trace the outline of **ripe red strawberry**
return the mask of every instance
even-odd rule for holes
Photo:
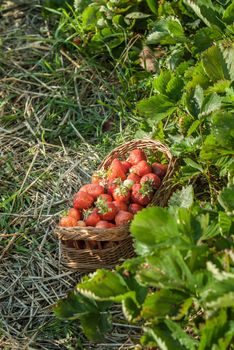
[[[150,165],[144,160],[141,161],[135,165],[131,167],[130,171],[133,173],[134,173],[141,177],[147,174],[152,172],[152,169]]]
[[[114,159],[111,164],[109,168],[107,173],[107,177],[109,181],[113,180],[117,178],[121,178],[119,179],[124,180],[126,179],[125,171],[123,166],[120,160],[116,159]]]
[[[129,206],[128,210],[133,214],[135,214],[139,211],[143,209],[143,206],[140,205],[136,203],[131,203]]]
[[[89,194],[85,192],[79,191],[75,196],[73,202],[73,204],[74,208],[79,209],[87,209],[91,207],[94,201],[94,198]]]
[[[128,202],[128,201],[130,198],[131,193],[130,192],[129,188],[125,187],[127,186],[121,185],[119,186],[114,190],[113,195],[114,200],[120,200],[118,201]]]
[[[124,211],[120,210],[117,214],[115,218],[116,226],[120,226],[128,223],[133,219],[133,214],[127,211]]]
[[[81,38],[80,37],[77,37],[73,38],[72,42],[76,45],[80,45],[81,43]]]
[[[77,224],[77,220],[75,218],[68,216],[64,216],[66,217],[63,217],[60,219],[59,226],[64,227],[75,227]]]
[[[163,178],[166,174],[168,166],[165,164],[163,164],[155,162],[155,163],[152,164],[152,169],[154,174],[155,173],[160,179],[164,179]]]
[[[93,211],[92,209],[90,213],[90,210],[87,210],[84,214],[84,221],[86,225],[87,226],[91,226],[95,227],[97,223],[101,220],[100,215],[98,213],[98,209],[94,209]]]
[[[107,189],[108,195],[109,193],[112,197],[113,195],[113,193],[116,188],[120,185],[121,185],[122,182],[120,178],[119,178],[117,179],[116,179],[112,181],[107,182]]]
[[[91,183],[96,184],[102,185],[102,187],[104,183],[105,183],[107,175],[106,171],[103,169],[96,171],[93,173]]]
[[[114,219],[117,212],[117,209],[113,202],[108,202],[99,198],[96,203],[96,207],[98,208],[98,213],[100,216],[101,220],[103,220],[110,221]]]
[[[68,212],[67,216],[72,217],[78,221],[80,220],[81,216],[81,214],[79,210],[74,208],[70,208]]]
[[[113,202],[115,205],[118,211],[122,210],[126,211],[128,210],[128,206],[127,203],[122,201],[116,200],[117,201],[113,201]]]
[[[123,161],[121,162],[125,172],[125,174],[127,174],[132,165],[130,162],[126,161]]]
[[[87,184],[81,187],[79,191],[85,192],[92,196],[95,199],[102,194],[104,194],[104,187],[98,184],[93,184],[94,183],[90,184]]]
[[[108,194],[102,194],[97,198],[100,198],[108,202],[112,202],[113,200],[112,196]]]
[[[114,224],[104,220],[102,220],[98,222],[96,226],[96,228],[108,228],[115,227],[115,226]]]
[[[157,175],[153,173],[149,173],[149,174],[143,176],[140,181],[141,185],[143,183],[148,183],[152,188],[157,189],[159,188],[161,184],[161,180],[160,179]]]
[[[140,183],[140,181],[141,177],[134,173],[130,173],[127,178],[127,180],[131,180],[135,182],[133,183]]]
[[[137,148],[133,150],[129,153],[129,156],[127,160],[129,162],[133,165],[137,164],[138,163],[143,160],[145,160],[146,162],[147,158],[144,152],[144,151],[138,148]]]
[[[152,188],[150,189],[148,185],[142,184],[135,184],[132,189],[132,194],[131,199],[133,203],[136,203],[142,205],[140,206],[145,206],[149,204],[153,197],[153,192]]]

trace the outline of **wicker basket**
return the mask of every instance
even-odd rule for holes
[[[95,271],[98,268],[112,268],[117,264],[126,259],[134,256],[134,253],[131,236],[129,234],[129,225],[123,225],[123,226],[111,228],[104,230],[99,228],[91,227],[86,228],[76,227],[67,228],[61,227],[56,227],[55,233],[62,243],[62,254],[63,262],[69,267],[85,272]],[[103,161],[97,169],[108,168],[114,158],[126,158],[127,153],[135,148],[146,149],[150,150],[153,154],[164,153],[168,160],[168,169],[159,189],[156,192],[149,206],[156,205],[164,207],[167,203],[173,188],[171,181],[172,174],[175,167],[175,160],[172,156],[167,146],[158,141],[147,139],[142,140],[133,140],[122,145],[113,150]],[[98,249],[93,249],[89,248],[89,241],[98,241]],[[112,246],[106,249],[102,249],[102,242],[112,242]],[[78,243],[85,240],[86,244],[86,249],[80,249]]]

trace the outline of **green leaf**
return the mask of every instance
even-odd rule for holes
[[[202,166],[194,161],[190,158],[185,158],[184,160],[187,165],[192,167],[200,171],[201,173],[203,170]]]
[[[197,349],[198,341],[196,340],[185,332],[178,323],[172,321],[172,320],[169,319],[164,321],[168,328],[171,332],[172,337],[177,340],[178,340],[179,343],[187,349],[189,350],[193,350]]]
[[[176,42],[183,42],[185,41],[185,37],[183,28],[180,22],[177,18],[171,18],[171,21],[167,16],[167,24],[168,30],[172,38],[174,38],[178,41]]]
[[[173,155],[178,156],[183,156],[187,154],[191,155],[191,153],[194,153],[201,148],[202,141],[200,135],[196,137],[191,137],[193,136],[187,137],[182,136],[184,135],[176,135],[174,136],[170,136],[170,138],[172,142],[171,151]]]
[[[157,7],[157,2],[154,0],[146,0],[148,6],[153,13],[157,15],[158,5]]]
[[[221,97],[216,94],[217,93],[214,93],[207,95],[204,99],[203,103],[201,107],[201,116],[206,116],[215,111],[219,109],[220,109],[221,105]]]
[[[66,298],[59,300],[54,308],[54,312],[56,316],[63,319],[67,319],[71,320],[79,318],[81,314],[82,315],[94,312],[97,310],[97,305],[95,301],[88,298],[75,292],[70,292]]]
[[[147,285],[159,288],[170,288],[183,291],[184,292],[189,291],[193,293],[195,288],[195,281],[193,275],[190,270],[179,250],[176,245],[170,248],[162,250],[157,250],[157,256],[150,256],[146,258],[146,262],[139,267],[139,271],[138,276],[139,280],[143,285]]]
[[[71,6],[73,4],[73,0],[65,0],[67,1],[61,0],[44,0],[43,2],[43,6],[44,8],[57,9],[62,8],[69,9],[69,5]]]
[[[180,309],[177,315],[178,316],[173,317],[174,320],[180,320],[185,317],[188,313],[190,308],[192,307],[193,303],[193,298],[191,297],[192,298],[188,298],[184,300],[180,307]]]
[[[181,208],[189,208],[193,205],[194,197],[194,193],[193,188],[190,184],[189,186],[185,187],[181,190],[176,190],[178,191],[174,192],[169,201],[169,206],[171,206]]]
[[[224,188],[220,194],[219,193],[218,200],[219,202],[224,209],[229,212],[233,212],[234,210],[234,184],[233,184],[228,187]]]
[[[137,103],[137,108],[140,113],[141,114],[157,122],[158,122],[163,119],[170,115],[176,110],[176,106],[174,102],[173,102],[166,96],[160,94],[141,101]]]
[[[93,4],[86,7],[82,14],[82,24],[85,30],[91,30],[95,28],[97,20],[98,17],[99,19],[98,12],[98,6],[95,6],[95,4]]]
[[[214,41],[218,41],[218,40],[222,39],[222,31],[221,31],[216,27],[212,27],[210,28],[202,28],[198,30],[195,34],[193,38],[194,42],[194,46],[193,50],[194,54],[200,53],[201,52],[207,49],[211,46],[213,45]]]
[[[54,309],[54,312],[57,317],[68,320],[73,320],[78,319],[80,320],[83,331],[89,340],[94,341],[99,341],[103,340],[105,333],[111,329],[111,319],[110,314],[105,310],[112,304],[109,302],[98,302],[77,292],[72,292],[64,299],[59,300],[57,304]]]
[[[220,156],[230,155],[234,155],[234,122],[233,113],[221,110],[213,114],[211,121],[212,122],[211,126],[211,130],[212,134],[208,135],[205,140],[202,147],[200,155],[202,159],[216,159],[218,160]]]
[[[183,303],[186,297],[186,295],[177,291],[171,291],[167,289],[162,289],[160,290],[148,295],[143,305],[142,309],[141,316],[146,319],[157,318],[163,318],[169,316],[177,316],[180,310],[180,307]]]
[[[192,167],[185,165],[186,166],[181,166],[181,172],[184,180],[188,181],[199,175],[200,175],[201,172]]]
[[[153,80],[153,86],[156,91],[166,96],[172,101],[173,101],[177,102],[181,97],[183,92],[184,82],[182,78],[176,75],[172,76],[171,72],[168,70],[164,70],[166,71],[161,71],[159,76]]]
[[[89,4],[90,6],[90,0],[74,0],[74,8],[78,11],[80,12],[78,13],[82,13]]]
[[[210,312],[211,316],[215,309],[222,308],[222,304],[223,302],[223,307],[227,307],[232,306],[234,301],[233,297],[234,293],[234,272],[228,272],[218,269],[218,267],[208,260],[207,265],[207,269],[211,275],[209,281],[201,291],[200,295],[202,302],[206,307],[206,309]]]
[[[190,92],[186,94],[186,107],[188,111],[192,116],[197,117],[200,113],[204,99],[204,93],[202,88],[200,87],[202,86],[197,85],[195,89],[191,90]]]
[[[112,49],[119,46],[124,40],[124,34],[121,32],[117,32],[109,28],[105,28],[99,31],[92,37],[91,42],[92,45],[96,45],[99,47],[105,45]]]
[[[182,234],[184,241],[191,245],[191,244],[194,245],[195,241],[199,239],[201,235],[201,228],[197,221],[192,214],[191,209],[192,205],[193,191],[192,189],[192,193],[187,194],[191,197],[189,201],[191,200],[191,205],[189,208],[177,207],[176,211],[176,215],[179,232]],[[170,207],[169,210],[172,208],[174,209],[176,207]]]
[[[80,318],[81,326],[83,330],[84,333],[89,340],[97,342],[103,341],[105,338],[105,334],[109,331],[110,331],[112,327],[111,318],[110,314],[106,313],[91,313],[86,315],[82,315]]]
[[[231,344],[233,343],[234,333],[234,322],[232,321],[228,321],[226,325],[223,336],[222,338],[219,338],[217,348],[216,346],[216,349],[214,345],[214,350],[220,350],[225,350],[230,349]]]
[[[122,305],[123,313],[126,319],[130,322],[136,321],[140,314],[141,309],[132,298],[127,297],[122,301]]]
[[[135,293],[130,290],[122,276],[115,271],[108,271],[101,268],[91,275],[91,277],[78,284],[76,287],[79,292],[86,296],[91,297],[97,300],[122,301],[125,297],[130,296],[134,297]]]
[[[179,234],[177,226],[175,217],[171,214],[165,209],[157,207],[153,207],[144,209],[135,215],[133,220],[131,224],[130,230],[132,234],[135,239],[135,244],[136,252],[140,255],[144,255],[154,251],[157,245],[164,246],[170,246],[173,240],[178,238]],[[141,233],[144,232],[144,234]]]
[[[185,77],[187,81],[187,83],[185,89],[186,90],[187,90],[189,94],[190,90],[194,91],[194,90],[198,85],[202,88],[205,89],[209,87],[210,85],[210,80],[206,74],[205,73],[203,66],[202,61],[199,61],[196,65],[188,69],[185,73]]]
[[[222,156],[232,153],[221,147],[214,136],[215,135],[208,135],[205,140],[202,146],[200,154],[201,159],[206,160],[216,160],[221,156]]]
[[[157,325],[145,328],[145,331],[149,338],[152,338],[156,343],[160,350],[186,350],[186,347],[182,346],[178,341],[174,339],[170,331],[166,325],[162,323],[160,323]]]
[[[170,48],[170,56],[169,54],[165,61],[166,65],[170,70],[175,71],[176,70],[179,76],[181,69],[177,70],[177,68],[181,65],[179,64],[183,64],[184,57],[186,53],[186,49],[184,45],[180,44],[176,45],[175,45]]]
[[[183,91],[184,83],[183,79],[177,76],[173,76],[169,82],[168,82],[166,90],[166,94],[170,99],[175,101],[176,103],[181,98]]]
[[[138,283],[135,277],[135,269],[138,269],[140,262],[139,257],[134,259],[130,259],[126,261],[120,266],[117,267],[117,270],[121,275],[124,279],[129,289],[135,292],[134,297],[125,297],[122,302],[123,313],[128,321],[132,322],[136,321],[140,314],[141,306],[145,299],[148,292],[147,288],[143,286]]]
[[[228,349],[228,347],[233,338],[234,332],[234,327],[233,322],[227,322],[227,314],[225,310],[221,310],[218,316],[213,317],[207,320],[205,324],[201,330],[201,337],[199,345],[198,350],[208,350],[213,349],[220,350],[224,350]]]
[[[223,21],[224,21],[229,24],[233,24],[234,18],[234,2],[231,2],[231,3],[225,10],[223,14]]]
[[[209,78],[213,81],[224,80],[226,79],[231,81],[233,73],[231,73],[230,66],[232,58],[231,59],[231,54],[233,54],[232,50],[231,49],[226,51],[224,49],[221,45],[217,45],[211,47],[203,53],[202,60],[203,66],[205,71]]]
[[[207,303],[206,306],[208,308],[213,309],[211,310],[219,309],[227,307],[234,307],[234,292],[230,292],[221,296],[215,300],[212,301]]]
[[[221,19],[221,16],[219,12],[210,0],[195,0],[197,1],[191,0],[184,0],[184,1],[187,5],[191,7],[196,14],[207,26],[211,26],[213,24],[221,28],[222,29],[226,28],[225,27]]]
[[[233,58],[234,54],[234,44],[233,42],[229,43],[231,42],[223,44],[224,45],[220,47],[223,49],[223,56],[227,65],[228,71],[228,75],[230,76],[230,80],[233,81],[234,79],[234,62]]]
[[[203,229],[203,233],[201,239],[203,241],[208,240],[220,234],[219,225],[215,222],[211,223],[210,225],[206,224],[206,225]]]
[[[186,40],[183,29],[179,21],[179,20],[174,17],[170,17],[168,16],[167,18],[163,18],[156,21],[156,23],[152,33],[149,34],[146,39],[146,44],[159,44],[157,43],[164,44],[175,44],[178,42],[183,42]]]
[[[219,212],[219,218],[218,218],[220,230],[223,235],[224,235],[228,234],[231,228],[232,222],[231,218],[228,216],[223,212]]]
[[[171,79],[172,75],[171,76],[171,71],[167,70],[161,70],[159,76],[154,79],[152,85],[156,92],[166,95],[166,91],[167,87],[168,84]]]
[[[141,12],[130,12],[132,13],[128,13],[125,17],[125,18],[130,19],[140,19],[147,18],[151,16],[150,14],[146,14]]]
[[[221,111],[214,114],[212,120],[212,133],[215,137],[218,143],[222,146],[231,150],[233,155],[234,153],[234,114],[226,111]]]
[[[202,122],[202,120],[198,120],[198,119],[194,121],[188,130],[187,135],[187,136],[191,136],[197,129]]]
[[[215,92],[217,93],[224,94],[227,88],[229,88],[231,84],[231,81],[229,80],[220,80],[216,82],[215,81],[214,85],[211,86],[207,88],[206,92],[209,93]]]

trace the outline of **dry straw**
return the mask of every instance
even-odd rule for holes
[[[62,243],[62,255],[64,263],[70,267],[85,272],[96,270],[98,268],[110,268],[130,257],[134,256],[134,251],[131,237],[129,233],[129,225],[123,225],[123,226],[106,229],[104,230],[100,228],[90,227],[85,228],[77,227],[66,228],[62,227],[56,227],[55,233]],[[173,172],[175,167],[175,160],[172,155],[167,146],[156,140],[144,139],[142,140],[132,140],[116,148],[103,160],[98,169],[108,168],[114,158],[126,159],[130,150],[137,148],[143,149],[155,155],[164,154],[168,161],[168,169],[159,189],[156,192],[149,206],[155,205],[163,207],[167,204],[169,198],[172,192],[173,186],[171,181]],[[96,241],[98,246],[96,249],[91,249],[90,241]],[[79,249],[81,240],[85,242],[85,249]],[[108,242],[108,248],[102,250],[103,242]]]

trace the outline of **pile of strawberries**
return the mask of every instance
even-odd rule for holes
[[[61,218],[59,226],[66,227],[94,227],[104,229],[122,225],[128,223],[132,220],[134,215],[148,205],[151,201],[155,192],[160,186],[161,182],[167,171],[167,165],[155,162],[150,165],[143,150],[137,148],[129,152],[128,160],[120,160],[116,158],[113,160],[108,169],[97,171],[93,174],[91,183],[81,187],[79,191],[75,194],[73,202],[73,208],[69,209],[67,216]]]

